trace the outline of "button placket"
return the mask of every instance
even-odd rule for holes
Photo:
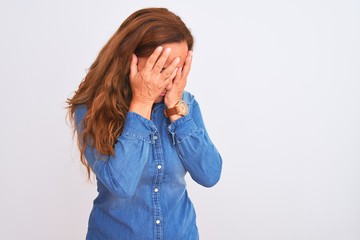
[[[160,203],[160,190],[163,178],[163,174],[164,154],[161,141],[160,142],[160,137],[159,132],[153,132],[152,135],[154,159],[156,171],[154,171],[153,183],[152,187],[152,191],[153,209],[154,209],[153,213],[154,229],[155,239],[162,239],[163,233],[162,213],[162,209]]]

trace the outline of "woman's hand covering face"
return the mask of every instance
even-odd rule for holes
[[[132,90],[133,101],[140,102],[146,104],[153,104],[155,100],[161,93],[172,81],[174,77],[178,75],[178,67],[177,67],[180,62],[180,58],[178,57],[174,58],[170,65],[164,68],[164,66],[171,52],[170,48],[163,49],[161,46],[156,48],[149,58],[147,60],[144,67],[138,71],[138,58],[134,53],[133,55],[130,68],[130,82]]]
[[[186,85],[187,81],[187,77],[190,71],[192,60],[192,52],[190,49],[186,58],[185,62],[183,66],[177,69],[176,75],[172,82],[168,85],[166,94],[164,99],[165,105],[169,108],[173,107],[176,103],[182,99],[182,94]],[[171,85],[170,87],[168,86]]]

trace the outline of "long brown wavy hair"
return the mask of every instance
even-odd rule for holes
[[[133,52],[139,57],[149,57],[156,47],[166,43],[171,43],[186,42],[190,51],[193,47],[193,38],[190,31],[179,17],[165,8],[147,8],[136,11],[132,14],[123,22],[119,28],[102,49],[75,93],[72,98],[67,99],[68,116],[73,128],[74,136],[76,132],[74,111],[78,105],[85,105],[87,110],[82,123],[83,129],[77,139],[81,162],[87,167],[88,179],[91,174],[91,169],[84,156],[84,152],[86,144],[96,148],[99,153],[107,155],[114,155],[114,144],[122,132],[126,115],[128,111],[132,97],[132,93],[129,79],[130,65]]]

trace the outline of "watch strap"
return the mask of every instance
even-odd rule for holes
[[[179,113],[178,106],[175,106],[175,107],[167,109],[164,110],[165,116],[167,117],[171,117],[169,116],[175,115]]]

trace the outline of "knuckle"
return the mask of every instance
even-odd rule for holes
[[[164,78],[166,79],[170,77],[171,75],[171,73],[167,72],[162,73],[164,74]]]

